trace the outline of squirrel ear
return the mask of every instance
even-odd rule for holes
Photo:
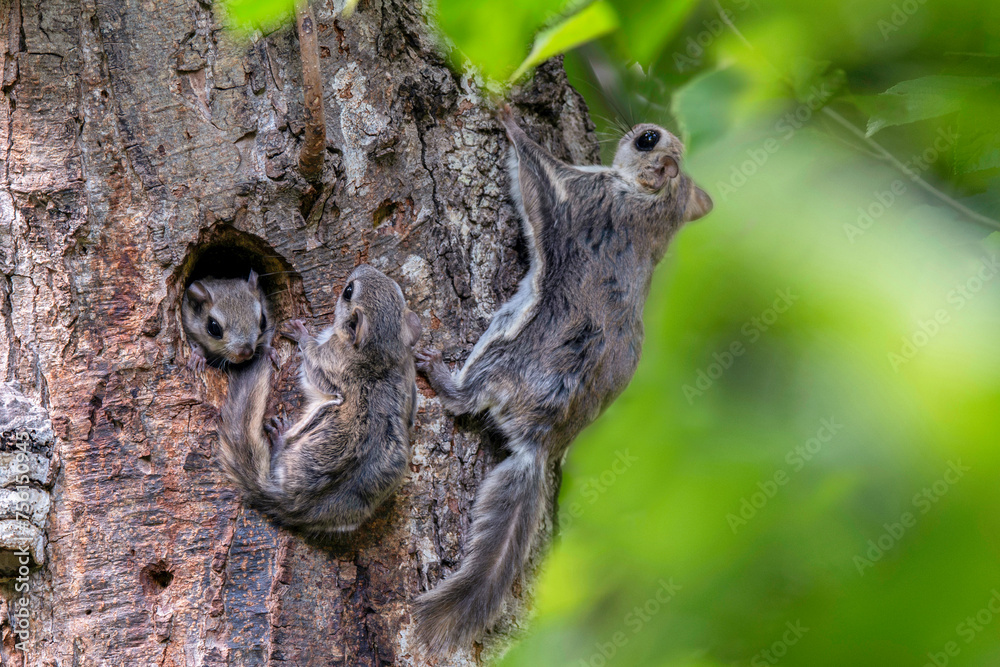
[[[685,210],[684,217],[685,222],[696,220],[706,215],[712,210],[714,205],[709,195],[698,186],[693,186],[690,197]]]
[[[206,306],[211,306],[212,302],[212,297],[210,292],[206,286],[200,281],[196,281],[187,288],[187,295],[195,308],[199,310]]]
[[[662,166],[666,174],[667,178],[672,179],[676,177],[679,173],[679,167],[676,160],[672,157],[668,156],[662,161]]]
[[[420,337],[422,332],[422,326],[419,317],[412,310],[407,310],[404,318],[407,337],[406,340],[408,346],[412,347],[416,344]]]
[[[369,330],[367,319],[365,316],[363,308],[359,306],[355,308],[350,319],[349,326],[354,334],[354,339],[353,343],[356,349],[364,345],[368,338]]]
[[[258,287],[258,275],[255,270],[251,269],[249,275],[248,280],[248,284],[250,288],[256,290]]]

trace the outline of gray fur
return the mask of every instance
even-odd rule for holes
[[[289,336],[297,340],[302,357],[300,385],[308,401],[302,415],[286,431],[279,426],[265,427],[264,420],[272,373],[271,360],[261,355],[247,369],[231,372],[229,392],[220,414],[221,465],[249,502],[281,524],[321,536],[356,529],[397,489],[407,471],[410,454],[409,432],[416,408],[415,373],[412,348],[421,334],[419,320],[408,308],[396,283],[372,267],[361,264],[348,279],[354,295],[348,300],[343,292],[336,306],[333,325],[314,338],[300,320],[292,321]]]
[[[209,277],[193,282],[185,292],[181,305],[182,323],[192,350],[188,365],[195,370],[204,370],[206,362],[223,367],[248,361],[259,350],[270,351],[269,344],[274,331],[265,295],[259,290],[257,273],[251,270],[248,279],[220,279]],[[217,339],[208,332],[211,317],[221,329],[222,337]]]
[[[546,487],[546,467],[561,458],[578,433],[597,418],[630,382],[639,359],[643,335],[642,312],[654,269],[664,254],[670,237],[683,223],[708,213],[712,201],[679,168],[683,146],[667,131],[652,125],[639,125],[620,141],[613,168],[581,169],[560,162],[533,141],[516,125],[508,107],[501,116],[512,145],[512,196],[520,211],[532,263],[515,296],[500,308],[461,370],[452,375],[437,350],[417,351],[417,363],[447,409],[455,414],[485,413],[504,435],[510,456],[491,471],[480,488],[473,511],[472,535],[460,570],[416,601],[415,612],[419,637],[434,650],[445,651],[474,640],[494,622],[513,583],[522,570],[548,496],[554,491]],[[662,135],[654,150],[638,151],[636,140],[650,129]]]

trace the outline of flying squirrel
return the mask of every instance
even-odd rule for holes
[[[642,313],[655,267],[664,255],[670,238],[682,224],[705,216],[713,207],[710,197],[680,170],[683,147],[677,137],[658,125],[638,124],[620,140],[612,166],[575,166],[559,161],[525,134],[506,105],[499,114],[509,139],[511,194],[520,215],[531,263],[514,296],[499,309],[460,370],[452,374],[438,349],[417,350],[417,369],[425,375],[445,409],[455,415],[484,413],[503,435],[509,456],[488,473],[477,493],[472,513],[471,533],[460,569],[414,602],[417,635],[433,650],[441,653],[472,642],[496,620],[536,538],[547,497],[554,492],[546,481],[549,464],[562,458],[575,437],[601,414],[629,383],[639,362],[643,333]]]
[[[333,324],[314,337],[301,320],[292,320],[285,335],[297,341],[302,360],[299,382],[307,402],[300,417],[291,425],[277,419],[264,423],[272,375],[272,360],[266,355],[257,356],[247,367],[231,371],[229,390],[219,418],[220,456],[223,469],[248,502],[281,524],[321,537],[356,529],[396,490],[405,475],[410,457],[410,434],[417,406],[413,349],[422,331],[418,316],[408,309],[398,284],[371,266],[359,265],[350,276],[336,304]]]
[[[204,371],[207,362],[221,367],[248,362],[259,350],[274,358],[270,344],[273,333],[267,300],[259,286],[257,273],[251,270],[247,279],[224,279],[207,277],[193,282],[184,293],[181,309],[182,323],[192,351],[187,365],[195,371]]]

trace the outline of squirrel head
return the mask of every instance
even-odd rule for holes
[[[678,192],[688,191],[688,195],[683,216],[684,221],[696,220],[710,212],[713,206],[712,200],[705,191],[691,183],[691,187],[684,187],[684,182],[691,180],[679,170],[684,147],[680,140],[664,128],[650,123],[635,125],[619,142],[612,166],[629,181],[634,183],[640,191],[654,195],[673,196]]]
[[[185,292],[184,306],[190,331],[210,356],[236,363],[244,362],[252,357],[259,344],[266,339],[270,323],[266,299],[259,287],[257,273],[251,269],[248,279],[204,279],[193,282]]]
[[[373,267],[364,264],[358,266],[348,278],[335,307],[334,331],[340,341],[358,351],[363,357],[384,359],[397,364],[412,354],[412,349],[421,335],[422,329],[419,318],[415,313],[407,308],[403,293],[397,283]]]

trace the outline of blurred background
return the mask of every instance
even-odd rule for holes
[[[440,27],[452,42],[455,67],[478,69],[499,92],[541,60],[562,51],[572,82],[586,98],[610,159],[622,128],[639,121],[660,122],[688,144],[685,168],[716,202],[712,215],[681,230],[657,274],[646,310],[647,338],[639,370],[630,388],[570,449],[560,501],[562,532],[541,576],[531,633],[501,662],[504,667],[631,665],[701,667],[728,665],[1000,666],[1000,349],[1000,180],[1000,6],[996,2],[905,0],[611,0],[587,3],[546,0],[437,0]]]
[[[542,573],[531,634],[502,661],[504,667],[635,665],[665,667],[798,665],[807,666],[1000,666],[1000,264],[1000,77],[1000,4],[989,2],[736,0],[716,2],[624,0],[605,5],[614,14],[604,35],[566,53],[566,69],[591,108],[610,160],[623,126],[642,121],[659,122],[683,137],[688,147],[686,169],[715,199],[714,213],[682,230],[658,271],[646,310],[647,339],[639,372],[625,394],[573,445],[560,498],[562,535]],[[552,35],[569,22],[562,3],[504,3],[439,0],[440,21],[463,55],[501,81],[525,58],[540,20]],[[484,37],[484,26],[509,26],[510,42]],[[592,16],[583,26],[603,28]]]

